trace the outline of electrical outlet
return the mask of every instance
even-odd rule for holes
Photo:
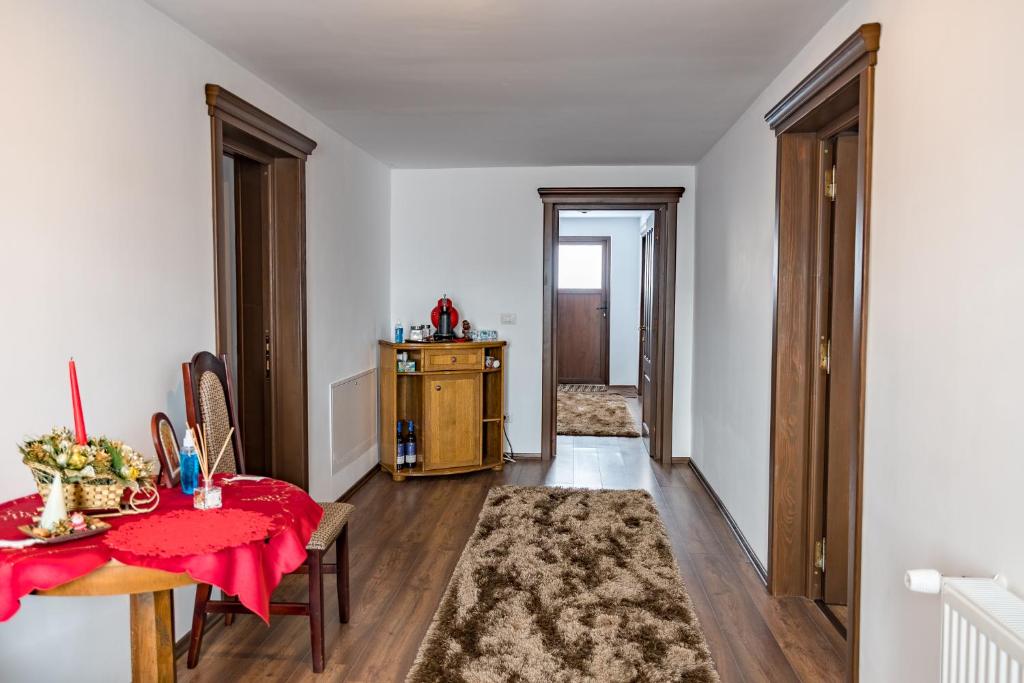
[[[504,420],[506,423],[510,423],[512,421],[512,417],[511,414],[508,414],[504,415]]]
[[[506,325],[515,325],[517,321],[517,317],[515,313],[501,313],[501,324]]]

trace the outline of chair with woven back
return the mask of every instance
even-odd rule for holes
[[[320,674],[324,667],[323,573],[336,573],[340,623],[348,623],[349,617],[348,519],[354,507],[345,503],[321,502],[324,512],[323,518],[307,544],[307,562],[292,573],[308,574],[309,602],[270,602],[270,615],[292,615],[309,616],[313,671]],[[200,426],[209,443],[224,444],[230,430],[234,428],[230,443],[216,471],[233,474],[245,474],[244,454],[227,358],[203,351],[194,355],[190,362],[182,363],[187,420],[190,427]],[[250,613],[236,600],[210,600],[211,585],[201,584],[197,587],[187,667],[194,668],[198,662],[207,613],[223,613],[228,626],[234,614]],[[336,546],[336,564],[323,563],[324,555],[332,545]]]
[[[151,421],[151,431],[155,449],[160,466],[158,478],[159,485],[166,488],[177,487],[180,482],[180,455],[178,439],[172,423],[166,414],[162,412],[153,413]]]

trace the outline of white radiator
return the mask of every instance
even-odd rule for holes
[[[914,570],[907,573],[906,586],[914,591],[940,594],[942,609],[941,640],[941,683],[1024,683],[1024,601],[1007,590],[1003,577],[987,578],[964,578],[942,577],[936,570]]]
[[[375,446],[377,439],[377,393],[376,368],[371,368],[357,375],[332,383],[330,387],[330,419],[332,474],[337,474],[350,464],[354,462]]]

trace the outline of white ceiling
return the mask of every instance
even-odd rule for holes
[[[577,210],[559,210],[559,218],[636,218],[642,221],[654,212],[648,210],[589,210],[585,211]]]
[[[444,167],[695,163],[824,22],[843,4],[842,0],[296,0],[148,0],[153,5],[281,90],[371,154],[393,167]]]

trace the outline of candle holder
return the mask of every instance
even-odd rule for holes
[[[193,508],[201,510],[207,510],[218,509],[222,507],[222,488],[212,484],[212,480],[203,480],[203,485],[196,488],[193,494]]]

